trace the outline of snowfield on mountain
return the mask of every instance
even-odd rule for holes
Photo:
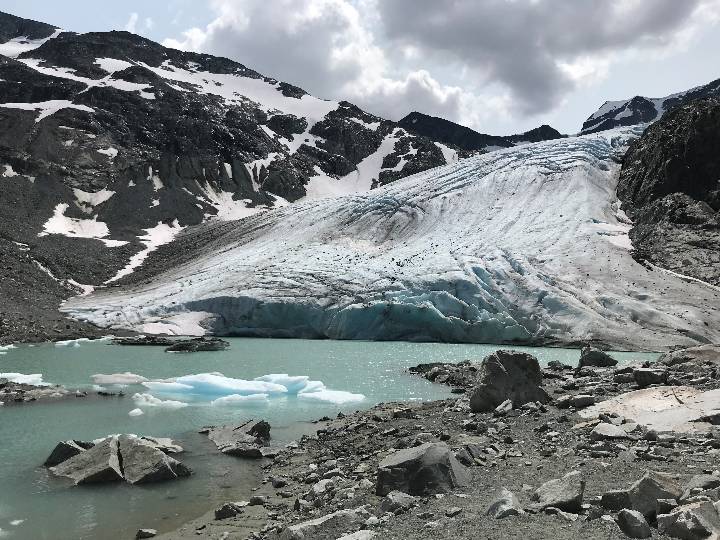
[[[215,222],[185,231],[151,256],[153,271],[140,274],[123,287],[102,289],[70,300],[61,308],[70,315],[109,328],[127,328],[150,333],[212,333],[249,336],[473,342],[562,343],[596,340],[624,349],[657,349],[720,340],[719,288],[633,260],[628,232],[631,226],[615,197],[620,157],[641,129],[636,127],[522,146],[465,159],[455,164],[429,170],[367,193],[302,202],[232,222]]]

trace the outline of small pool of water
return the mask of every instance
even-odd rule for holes
[[[123,347],[104,342],[87,342],[61,347],[51,344],[17,347],[0,356],[0,373],[42,374],[44,382],[74,387],[92,388],[92,375],[130,372],[152,380],[173,378],[193,374],[218,372],[227,377],[249,380],[268,374],[283,373],[308,376],[333,390],[364,395],[364,400],[345,403],[301,398],[295,395],[273,396],[266,401],[213,405],[207,396],[157,396],[162,399],[185,400],[190,404],[184,408],[143,407],[144,414],[131,417],[128,413],[138,406],[131,395],[149,390],[141,385],[128,385],[125,398],[82,398],[60,401],[0,407],[0,538],[61,540],[68,539],[132,538],[139,527],[154,527],[164,532],[200,515],[223,501],[244,499],[263,476],[255,464],[216,454],[207,439],[196,432],[204,425],[230,423],[249,418],[263,418],[271,422],[273,439],[283,444],[314,428],[308,421],[339,412],[368,408],[380,402],[439,399],[449,396],[449,389],[405,373],[405,368],[424,362],[479,360],[499,347],[491,345],[230,338],[231,348],[221,352],[186,354],[165,353],[162,347]],[[50,476],[41,464],[58,441],[72,438],[90,440],[113,433],[129,433],[173,437],[187,449],[179,458],[196,472],[189,479],[149,486],[118,485],[73,487],[67,481]],[[576,364],[580,351],[569,349],[512,347],[532,353],[544,364],[553,359]],[[654,353],[613,353],[620,362],[657,359]]]

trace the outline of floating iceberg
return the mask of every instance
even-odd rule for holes
[[[120,385],[139,384],[147,381],[148,379],[140,375],[135,374],[128,372],[123,373],[113,374],[96,374],[91,377],[94,384],[99,385]]]
[[[153,408],[176,409],[187,407],[189,405],[184,402],[172,400],[162,400],[148,393],[135,393],[132,398],[138,408],[149,407]]]
[[[170,395],[177,398],[184,397],[199,401],[210,400],[212,405],[234,405],[263,404],[275,397],[294,396],[303,399],[340,404],[362,401],[366,397],[361,394],[328,389],[322,381],[312,380],[307,376],[293,376],[286,374],[269,374],[250,380],[226,377],[219,372],[188,375],[161,381],[146,381],[141,383],[150,391],[159,394]],[[152,394],[136,394],[132,397],[138,402],[138,395],[143,399],[153,398]]]

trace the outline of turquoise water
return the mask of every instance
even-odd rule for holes
[[[139,527],[153,527],[165,532],[225,501],[246,499],[251,488],[263,478],[257,464],[217,455],[205,437],[196,433],[203,425],[235,422],[248,418],[265,418],[271,423],[273,439],[282,444],[313,430],[312,419],[368,407],[383,401],[440,399],[449,395],[449,389],[403,372],[408,367],[423,362],[480,360],[498,346],[424,343],[284,340],[236,338],[227,351],[184,355],[165,353],[162,348],[114,346],[106,342],[81,343],[77,346],[58,347],[52,344],[20,346],[0,356],[0,372],[39,373],[47,383],[92,388],[92,375],[130,372],[151,379],[164,379],[199,373],[219,372],[228,377],[248,379],[274,373],[302,374],[323,382],[328,389],[365,395],[362,401],[342,404],[305,399],[292,395],[271,397],[267,402],[212,406],[209,396],[156,395],[162,399],[185,400],[190,405],[179,409],[145,407],[143,416],[128,416],[137,405],[131,397],[135,392],[149,392],[141,385],[129,385],[124,398],[80,398],[54,402],[0,407],[0,538],[26,539],[67,539],[132,538]],[[65,480],[51,477],[41,465],[59,439],[93,439],[113,433],[127,433],[173,437],[187,449],[179,458],[196,472],[190,479],[151,486],[116,485],[74,488]],[[555,359],[571,364],[578,362],[578,350],[514,347],[535,354],[543,363]],[[655,359],[656,354],[616,353],[619,361]]]

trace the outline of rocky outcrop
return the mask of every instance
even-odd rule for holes
[[[546,392],[541,388],[542,380],[542,373],[537,359],[531,355],[515,351],[500,350],[488,356],[483,360],[478,372],[477,383],[470,397],[470,407],[475,412],[482,412],[491,411],[506,400],[510,400],[514,406],[519,406],[529,402],[538,402],[545,403],[550,399]]]
[[[485,151],[498,148],[507,148],[520,143],[537,142],[555,139],[564,137],[558,131],[548,125],[544,125],[521,134],[506,136],[496,136],[479,133],[469,128],[445,119],[431,116],[415,111],[402,118],[398,123],[402,127],[410,132],[424,136],[428,138],[460,149],[467,152]]]
[[[96,444],[68,441],[58,444],[46,462],[46,466],[50,466],[50,471],[57,476],[70,478],[76,485],[125,481],[131,484],[141,484],[165,481],[191,475],[190,469],[165,453],[182,451],[182,448],[165,439],[145,438],[132,435],[114,435],[106,438]]]
[[[258,459],[263,457],[263,447],[267,446],[270,436],[270,424],[264,421],[249,420],[241,424],[216,427],[209,427],[199,432],[206,434],[209,438],[223,454],[239,457]]]
[[[166,348],[166,352],[198,352],[221,351],[230,347],[230,343],[220,338],[214,337],[200,337],[187,340],[178,341]]]
[[[669,112],[647,130],[630,148],[624,158],[617,189],[624,211],[634,221],[630,236],[638,259],[648,261],[660,267],[716,285],[720,284],[720,157],[717,151],[720,140],[720,98],[710,98],[687,103]]]
[[[421,495],[446,492],[468,484],[468,477],[464,468],[457,460],[447,445],[443,443],[426,443],[413,448],[398,451],[390,455],[379,463],[376,490],[377,495],[386,495],[392,491],[396,490],[413,495]]]

